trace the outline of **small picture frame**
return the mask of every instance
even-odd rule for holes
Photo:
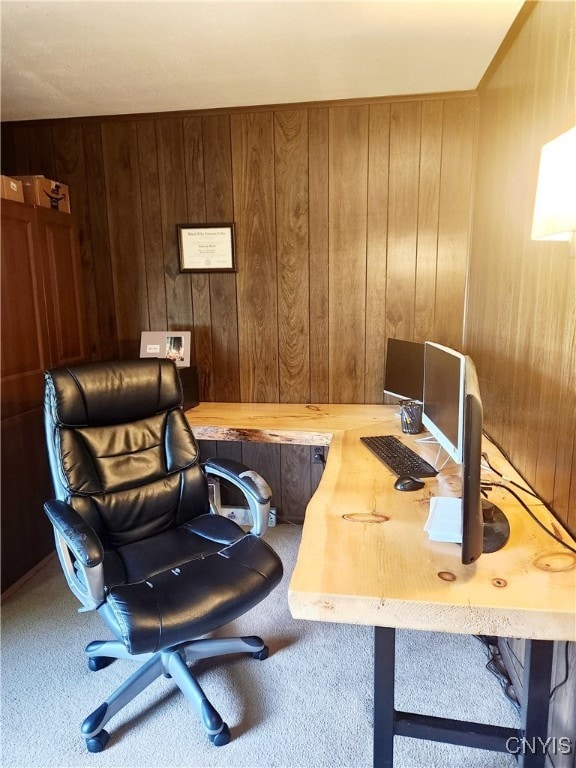
[[[181,272],[236,272],[235,260],[234,223],[218,223],[216,224],[185,224],[177,225]]]
[[[190,366],[191,350],[191,331],[145,331],[141,333],[140,358],[165,358],[173,360],[177,367],[185,368]]]

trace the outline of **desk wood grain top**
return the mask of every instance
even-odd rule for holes
[[[475,565],[461,565],[459,545],[430,541],[424,529],[431,496],[458,495],[460,484],[459,466],[451,464],[418,492],[398,492],[393,487],[395,476],[360,443],[360,435],[394,433],[434,464],[437,447],[414,442],[414,437],[401,434],[393,406],[335,405],[233,404],[204,403],[186,413],[198,439],[258,440],[331,446],[321,483],[308,505],[297,562],[289,587],[289,605],[294,618],[448,632],[557,640],[576,640],[576,555],[549,537],[506,490],[495,487],[489,498],[505,512],[511,525],[511,539],[501,551],[483,555]],[[576,543],[547,510],[528,493],[518,492],[542,524],[575,547]],[[511,479],[524,483],[495,447],[486,441],[484,446],[492,465]],[[498,479],[486,470],[484,480]]]
[[[329,445],[335,432],[381,423],[390,416],[389,406],[368,405],[239,403],[201,403],[196,407],[185,412],[197,439],[216,440],[230,440],[297,444],[306,445]]]

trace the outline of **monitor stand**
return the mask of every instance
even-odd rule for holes
[[[448,453],[440,444],[436,438],[430,435],[415,439],[417,443],[425,443],[431,445],[438,445],[438,451],[434,460],[430,460],[431,465],[440,473],[446,466],[449,462],[453,461],[452,457]],[[446,457],[442,464],[439,464],[440,457],[443,450],[446,455]]]
[[[483,525],[483,553],[492,553],[502,548],[508,541],[510,534],[510,528],[509,523],[504,513],[495,505],[486,499],[482,499]]]

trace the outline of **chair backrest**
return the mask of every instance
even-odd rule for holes
[[[94,529],[107,550],[143,539],[177,526],[198,515],[209,511],[208,487],[200,465],[198,447],[181,407],[182,393],[177,369],[171,361],[159,358],[127,361],[92,363],[47,371],[45,375],[45,429],[53,484],[56,498],[68,502]]]

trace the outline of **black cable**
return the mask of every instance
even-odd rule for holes
[[[541,496],[531,489],[520,484],[513,480],[507,478],[507,481],[522,490],[538,499],[541,503],[547,506],[545,501]],[[486,462],[491,471],[497,475],[501,478],[505,476],[494,468],[491,464],[487,453],[483,452],[482,455],[483,458]],[[504,453],[502,454],[506,457]]]
[[[513,684],[498,646],[498,642],[496,637],[481,635],[474,635],[484,646],[488,657],[488,661],[485,666],[486,670],[490,672],[498,681],[505,695],[518,712],[520,712],[520,704]]]
[[[506,484],[497,482],[493,483],[492,482],[482,483],[482,489],[489,489],[493,487],[499,487],[504,489],[514,496],[515,498],[528,513],[533,520],[553,539],[571,552],[576,554],[576,548],[556,536],[555,533],[547,528],[530,509],[528,506],[518,494]]]
[[[550,700],[562,686],[566,684],[569,678],[569,641],[565,641],[565,672],[564,679],[560,682],[556,684],[550,693]]]

